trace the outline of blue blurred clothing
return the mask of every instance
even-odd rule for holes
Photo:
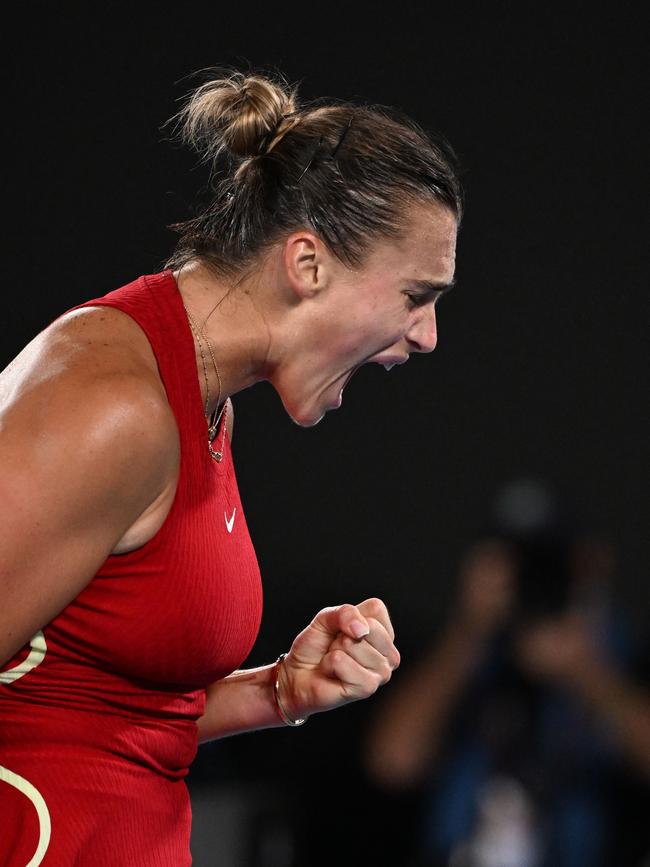
[[[424,798],[421,832],[424,864],[472,866],[499,862],[470,858],[466,846],[476,838],[481,818],[481,806],[495,781],[511,780],[525,796],[535,816],[531,824],[530,859],[523,867],[614,867],[609,857],[613,835],[611,802],[615,775],[623,760],[613,734],[569,691],[553,685],[533,681],[520,670],[514,660],[507,629],[494,638],[466,686],[458,706],[448,722],[441,759]],[[617,670],[628,673],[634,665],[636,648],[632,633],[622,617],[609,613],[600,621],[597,638],[603,657]],[[512,830],[511,840],[520,839]]]

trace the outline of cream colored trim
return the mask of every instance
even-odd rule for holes
[[[4,782],[12,786],[28,798],[36,810],[39,822],[39,839],[36,851],[25,867],[38,867],[41,863],[49,846],[51,834],[51,821],[48,808],[43,797],[33,784],[17,774],[0,765],[0,783]]]
[[[30,644],[31,650],[27,658],[13,668],[4,671],[0,671],[0,684],[8,684],[12,683],[35,668],[42,662],[47,650],[47,644],[43,633],[40,629],[30,640]]]

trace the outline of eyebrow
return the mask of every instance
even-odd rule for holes
[[[438,293],[441,295],[451,290],[454,286],[456,282],[454,278],[452,281],[447,283],[443,282],[433,282],[425,280],[406,280],[407,284],[425,293]]]

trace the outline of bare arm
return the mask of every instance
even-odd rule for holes
[[[418,783],[426,777],[440,750],[445,725],[476,665],[483,655],[486,641],[510,614],[513,598],[514,559],[508,546],[496,540],[488,540],[476,545],[467,552],[461,564],[459,578],[459,592],[454,611],[439,640],[392,687],[369,729],[364,751],[364,759],[367,771],[378,784],[388,787],[407,787]]]
[[[394,644],[394,631],[385,605],[380,599],[370,598],[356,605],[345,604],[322,609],[294,640],[279,672],[279,696],[285,711],[291,719],[302,718],[368,697],[389,680],[394,669],[399,665],[400,656]],[[276,710],[273,688],[274,664],[251,669],[238,671],[208,687],[205,714],[198,720],[198,734],[201,742],[242,732],[285,725]]]
[[[618,671],[605,657],[599,644],[595,641],[594,628],[583,613],[570,611],[563,616],[521,633],[517,646],[521,665],[533,676],[556,684],[582,700],[591,713],[607,725],[627,757],[644,775],[650,778],[650,696],[646,689],[636,684],[625,673]]]
[[[457,702],[482,652],[483,644],[477,636],[473,637],[464,629],[459,621],[451,621],[445,629],[440,641],[403,675],[399,682],[394,684],[379,709],[366,741],[364,760],[369,774],[378,784],[393,788],[406,787],[416,784],[426,777],[439,751],[445,725]]]
[[[650,780],[650,695],[617,672],[605,666],[595,666],[584,670],[576,680],[576,686],[582,698],[612,729],[629,759]]]
[[[198,735],[200,743],[210,740],[259,729],[285,726],[275,708],[272,679],[274,664],[255,668],[237,671],[208,687],[205,713],[198,721]]]
[[[111,351],[97,352],[95,347],[68,337],[64,340],[46,340],[34,359],[22,363],[21,356],[0,378],[0,612],[0,666],[10,659],[37,631],[53,619],[86,585],[127,529],[157,496],[169,467],[170,414],[158,391],[133,369],[119,368]]]

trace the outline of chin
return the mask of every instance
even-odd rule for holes
[[[326,411],[321,405],[302,406],[300,405],[292,405],[283,400],[283,405],[285,410],[293,422],[300,427],[307,428],[315,426],[324,418]]]
[[[301,427],[306,428],[312,427],[316,425],[324,418],[325,412],[322,411],[309,413],[305,411],[301,412],[297,410],[291,410],[287,409],[287,413],[294,423]]]
[[[338,408],[341,403],[341,395],[335,396],[332,392],[332,388],[319,390],[317,385],[312,391],[302,383],[286,383],[275,382],[271,380],[271,384],[276,392],[287,414],[296,425],[305,428],[314,427],[323,419],[328,411]]]

